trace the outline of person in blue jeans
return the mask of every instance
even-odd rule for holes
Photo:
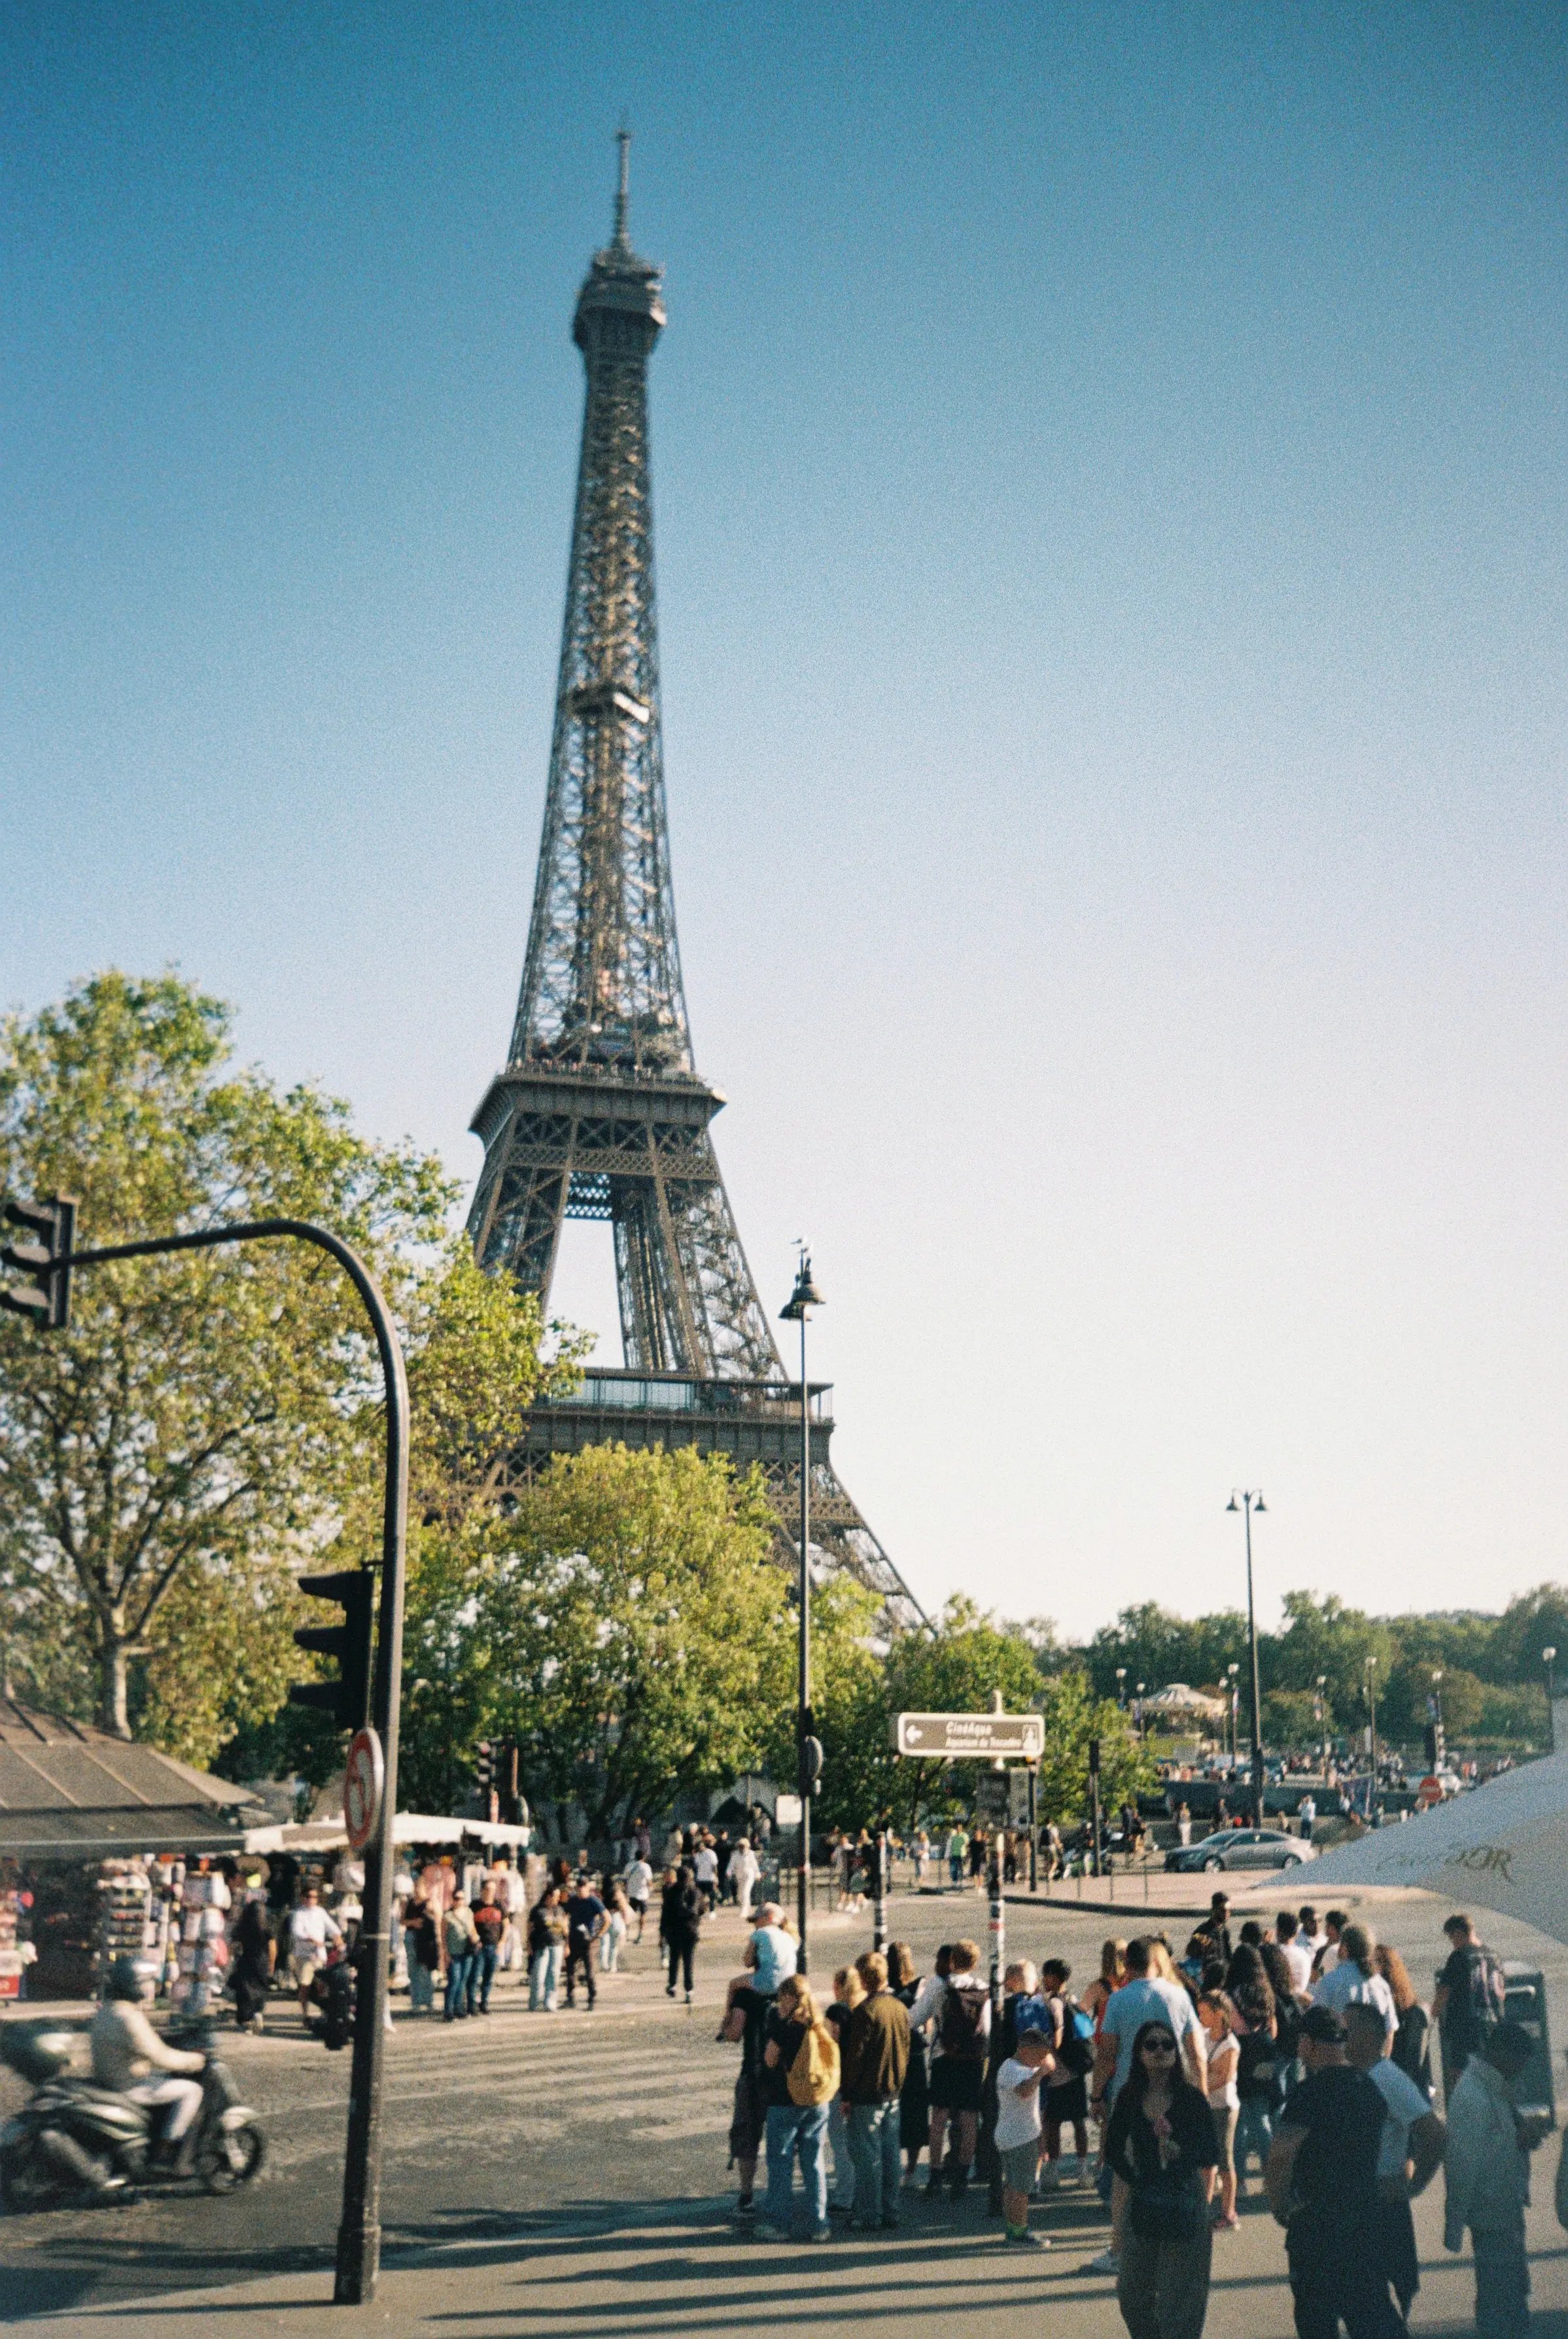
[[[497,1903],[495,1884],[488,1880],[481,1884],[479,1900],[470,1913],[478,1941],[470,1959],[466,2001],[468,2013],[488,2015],[500,1940],[508,1929],[508,1913]]]
[[[467,2018],[468,1984],[477,1939],[464,1893],[457,1892],[445,1920],[445,1946],[449,1961],[444,2011],[446,2021]]]
[[[791,2237],[793,2171],[798,2157],[804,2191],[804,2238],[819,2242],[829,2238],[825,2146],[830,2098],[806,2107],[793,2102],[789,2090],[789,2074],[814,2029],[831,2040],[805,1979],[792,1975],[781,1984],[774,2008],[768,2015],[761,2077],[764,2101],[767,2174],[764,2217],[754,2230],[768,2238],[785,2239]]]

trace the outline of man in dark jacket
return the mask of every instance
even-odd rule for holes
[[[855,1961],[867,1995],[852,2011],[843,2028],[841,2052],[841,2093],[847,2115],[849,2145],[855,2177],[853,2225],[860,2230],[897,2227],[901,2175],[900,2099],[910,2058],[910,2028],[906,2008],[889,1989],[886,1958],[873,1949]]]

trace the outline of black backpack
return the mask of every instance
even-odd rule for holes
[[[988,1999],[983,1989],[959,1989],[950,1982],[944,1987],[944,2000],[939,2026],[939,2040],[943,2054],[961,2061],[982,2062],[986,2049],[981,2028]]]
[[[1469,2037],[1481,2042],[1505,2018],[1506,1982],[1501,1965],[1489,1949],[1477,1943],[1467,1953],[1469,1981],[1467,2018],[1463,2024]]]
[[[1094,2063],[1093,2030],[1092,2021],[1072,1997],[1064,1997],[1062,2035],[1057,2057],[1060,2068],[1076,2077],[1087,2077],[1091,2073]]]

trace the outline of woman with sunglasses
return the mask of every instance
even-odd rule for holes
[[[1124,2238],[1118,2276],[1118,2300],[1130,2339],[1201,2339],[1207,2309],[1211,2256],[1210,2207],[1218,2156],[1209,2103],[1181,2074],[1175,2035],[1165,2024],[1152,2021],[1141,2026],[1134,2041],[1129,2075],[1117,2097],[1107,2137],[1106,2156],[1113,2178],[1113,2206],[1122,2213]]]

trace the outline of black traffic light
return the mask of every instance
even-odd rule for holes
[[[331,1715],[340,1730],[358,1730],[369,1718],[374,1597],[377,1577],[373,1570],[361,1569],[300,1578],[299,1589],[312,1597],[339,1604],[345,1613],[340,1625],[296,1628],[293,1637],[300,1648],[339,1660],[338,1680],[293,1684],[289,1691],[290,1702],[322,1710]]]
[[[74,1246],[76,1204],[73,1198],[55,1196],[44,1205],[8,1201],[4,1208],[5,1219],[43,1238],[36,1242],[8,1242],[0,1248],[0,1264],[22,1270],[30,1280],[18,1286],[0,1285],[0,1308],[32,1318],[40,1328],[64,1328],[69,1321],[70,1268],[54,1263],[69,1257]]]
[[[496,1749],[491,1741],[482,1741],[478,1742],[476,1764],[476,1782],[481,1796],[488,1795],[496,1783],[497,1772]]]

